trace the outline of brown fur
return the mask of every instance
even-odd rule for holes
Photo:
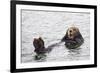
[[[62,39],[62,40],[60,41],[65,42],[65,46],[68,48],[76,48],[80,46],[84,43],[84,40],[80,32],[79,33],[79,29],[76,27],[72,27],[68,28],[68,29],[65,35]]]
[[[72,39],[76,38],[74,37],[77,36],[79,33],[79,29],[76,27],[71,27],[67,30],[68,38]]]
[[[40,37],[38,38],[34,38],[33,43],[33,44],[35,48],[35,51],[38,55],[39,54],[45,53],[45,48],[43,39]]]

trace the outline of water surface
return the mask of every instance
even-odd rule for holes
[[[89,60],[90,56],[90,14],[88,13],[82,13],[66,12],[61,12],[45,11],[38,11],[22,10],[21,16],[22,20],[21,25],[22,28],[21,29],[22,34],[21,38],[22,36],[21,42],[22,42],[21,46],[22,44],[21,51],[21,62],[23,63],[36,62],[38,61],[34,60],[34,55],[35,55],[33,43],[33,39],[38,37],[41,36],[45,42],[45,46],[48,47],[50,45],[58,42],[62,40],[60,39],[65,35],[66,31],[68,28],[69,27],[74,25],[75,26],[79,28],[82,35],[84,39],[85,40],[83,45],[80,47],[76,49],[71,49],[73,50],[67,49],[64,45],[64,43],[60,44],[59,45],[54,47],[52,51],[48,54],[47,53],[47,57],[45,61],[42,62],[61,61],[67,61],[84,60]]]

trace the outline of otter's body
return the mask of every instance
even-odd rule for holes
[[[66,48],[73,49],[80,47],[84,42],[84,40],[80,32],[79,33],[79,29],[75,27],[72,27],[68,29],[65,35],[62,39],[61,41],[66,43],[65,44]]]

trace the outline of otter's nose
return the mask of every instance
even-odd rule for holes
[[[72,31],[73,30],[70,30],[70,34]]]

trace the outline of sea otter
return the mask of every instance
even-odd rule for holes
[[[64,42],[65,42],[65,44],[66,48],[73,49],[80,47],[84,42],[84,40],[78,28],[76,27],[72,27],[68,28],[68,29],[64,37],[63,37],[61,41]]]
[[[46,50],[43,39],[40,37],[38,38],[34,38],[33,43],[33,44],[35,48],[34,52],[36,53],[35,59],[39,60],[40,59],[46,56],[46,54],[45,56]]]
[[[61,42],[54,43],[50,45],[47,47],[45,47],[45,45],[44,40],[40,37],[38,38],[34,38],[33,43],[34,48],[35,48],[34,52],[36,53],[35,58],[37,60],[38,60],[42,59],[46,57],[46,53],[50,53],[54,47],[60,44]]]

